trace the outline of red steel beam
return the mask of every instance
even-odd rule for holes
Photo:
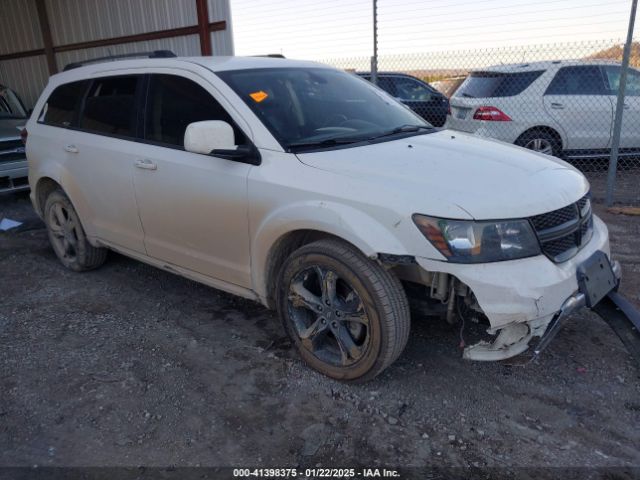
[[[55,56],[47,9],[44,0],[35,0],[39,23],[44,46],[44,51],[47,61],[49,72],[52,75],[58,72]]]
[[[201,55],[206,56],[212,55],[212,47],[209,26],[209,17],[207,0],[195,0],[197,13],[199,38],[200,38]]]
[[[64,45],[52,47],[53,53],[63,52],[81,49],[109,46],[119,44],[153,40],[190,35],[200,34],[200,25],[184,27],[131,35]],[[25,51],[8,54],[0,55],[0,61],[15,59],[46,54],[46,49],[37,49],[35,50]],[[226,21],[209,22],[206,27],[207,32],[226,30]]]

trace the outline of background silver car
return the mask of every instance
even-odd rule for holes
[[[24,105],[15,92],[8,88],[0,85],[0,193],[24,190],[29,189],[27,176],[28,171],[24,145],[20,135],[23,125],[27,122],[28,112]]]

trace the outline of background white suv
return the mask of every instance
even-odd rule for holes
[[[544,153],[567,158],[605,156],[611,147],[611,136],[621,65],[602,61],[553,61],[496,66],[472,72],[450,99],[451,113],[447,122],[448,128],[494,138]],[[630,68],[628,76],[620,146],[622,154],[630,155],[640,153],[640,131],[637,127],[640,123],[640,71]]]

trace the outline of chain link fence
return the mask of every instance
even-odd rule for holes
[[[494,139],[562,158],[586,174],[592,185],[592,192],[596,201],[604,201],[610,158],[617,97],[620,81],[623,44],[616,40],[416,54],[378,56],[375,80],[378,86],[415,111],[433,125],[483,137]],[[618,171],[616,180],[615,201],[623,203],[640,204],[640,45],[634,44],[628,73],[619,147]],[[372,81],[371,60],[367,57],[325,59],[325,63],[357,73]]]
[[[356,73],[373,82],[434,125],[485,138],[498,140],[562,158],[586,174],[592,186],[595,201],[605,201],[612,154],[617,148],[616,113],[621,81],[624,46],[628,45],[629,57],[619,136],[617,170],[613,202],[640,206],[640,45],[628,31],[634,0],[584,0],[544,0],[540,2],[488,0],[436,0],[429,2],[406,0],[349,0],[333,3],[296,2],[294,11],[286,0],[278,0],[268,12],[258,9],[255,0],[238,0],[235,7],[237,54],[264,53],[242,49],[269,48],[288,57],[313,59]]]

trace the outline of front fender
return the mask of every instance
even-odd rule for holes
[[[392,235],[389,229],[364,212],[350,206],[323,200],[316,200],[297,203],[280,208],[272,212],[259,223],[253,233],[252,251],[252,282],[255,290],[262,299],[266,299],[268,290],[267,279],[270,256],[279,240],[289,233],[301,230],[312,230],[334,235],[352,244],[368,257],[373,257],[381,252],[402,255],[407,253],[406,249],[396,236]]]

